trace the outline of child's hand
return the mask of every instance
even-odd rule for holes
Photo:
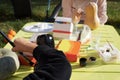
[[[83,11],[80,7],[79,9],[73,8],[73,13],[72,20],[73,18],[73,23],[75,23],[75,24],[79,22],[81,17],[83,13]]]

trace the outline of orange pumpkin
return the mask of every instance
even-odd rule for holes
[[[13,35],[9,34],[7,34],[7,36],[11,41],[13,39]]]
[[[16,35],[16,31],[15,31],[12,29],[11,28],[8,32],[8,34],[13,35],[11,36],[15,36]]]

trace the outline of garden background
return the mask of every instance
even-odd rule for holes
[[[13,7],[11,1],[12,0],[0,0],[0,30],[1,30],[5,33],[7,34],[8,30],[11,29],[15,30],[16,32],[18,31],[28,22],[37,21],[35,22],[44,21],[46,16],[46,11],[48,7],[48,0],[31,0],[31,5],[32,15],[33,16],[29,17],[18,19],[14,16],[14,12]],[[120,6],[120,0],[107,0],[107,10],[108,18],[109,16],[107,23],[105,24],[113,25],[119,34],[120,34],[120,9],[119,4]],[[51,0],[50,8],[49,11],[49,15],[51,14],[55,6],[58,4],[59,0]],[[4,40],[2,36],[0,34],[0,48],[4,47],[6,43],[2,40]],[[58,14],[61,15],[61,12]]]

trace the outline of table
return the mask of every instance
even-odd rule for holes
[[[100,59],[99,56],[95,62],[87,62],[87,65],[85,67],[81,67],[79,66],[79,62],[71,63],[72,67],[72,72],[71,79],[69,80],[120,80],[120,65],[119,61],[118,63],[104,63],[102,59],[101,61],[101,57]],[[120,50],[120,45],[118,44],[120,44],[119,40],[120,40],[119,34],[117,32],[114,28],[113,26],[109,25],[101,25],[99,28],[93,31],[92,30],[92,34],[101,34],[101,37],[100,44],[105,44],[107,40]],[[6,80],[20,80],[27,75],[33,71],[33,67],[25,66],[21,66],[20,69],[10,78]],[[23,37],[29,39],[33,33],[24,32],[23,30],[20,30],[16,35],[13,40],[18,37]],[[81,48],[80,53],[82,57],[82,52],[87,45],[82,45]],[[25,26],[28,25],[36,24],[36,22],[33,22],[25,24]],[[11,48],[10,44],[8,44],[3,48],[7,48],[9,49]],[[93,54],[97,51],[93,51],[89,50],[91,51],[87,51],[89,54]],[[58,41],[55,42],[58,43]]]

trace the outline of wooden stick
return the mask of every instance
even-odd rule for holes
[[[113,50],[114,50],[109,41],[107,40],[106,40],[108,44],[111,48]]]

